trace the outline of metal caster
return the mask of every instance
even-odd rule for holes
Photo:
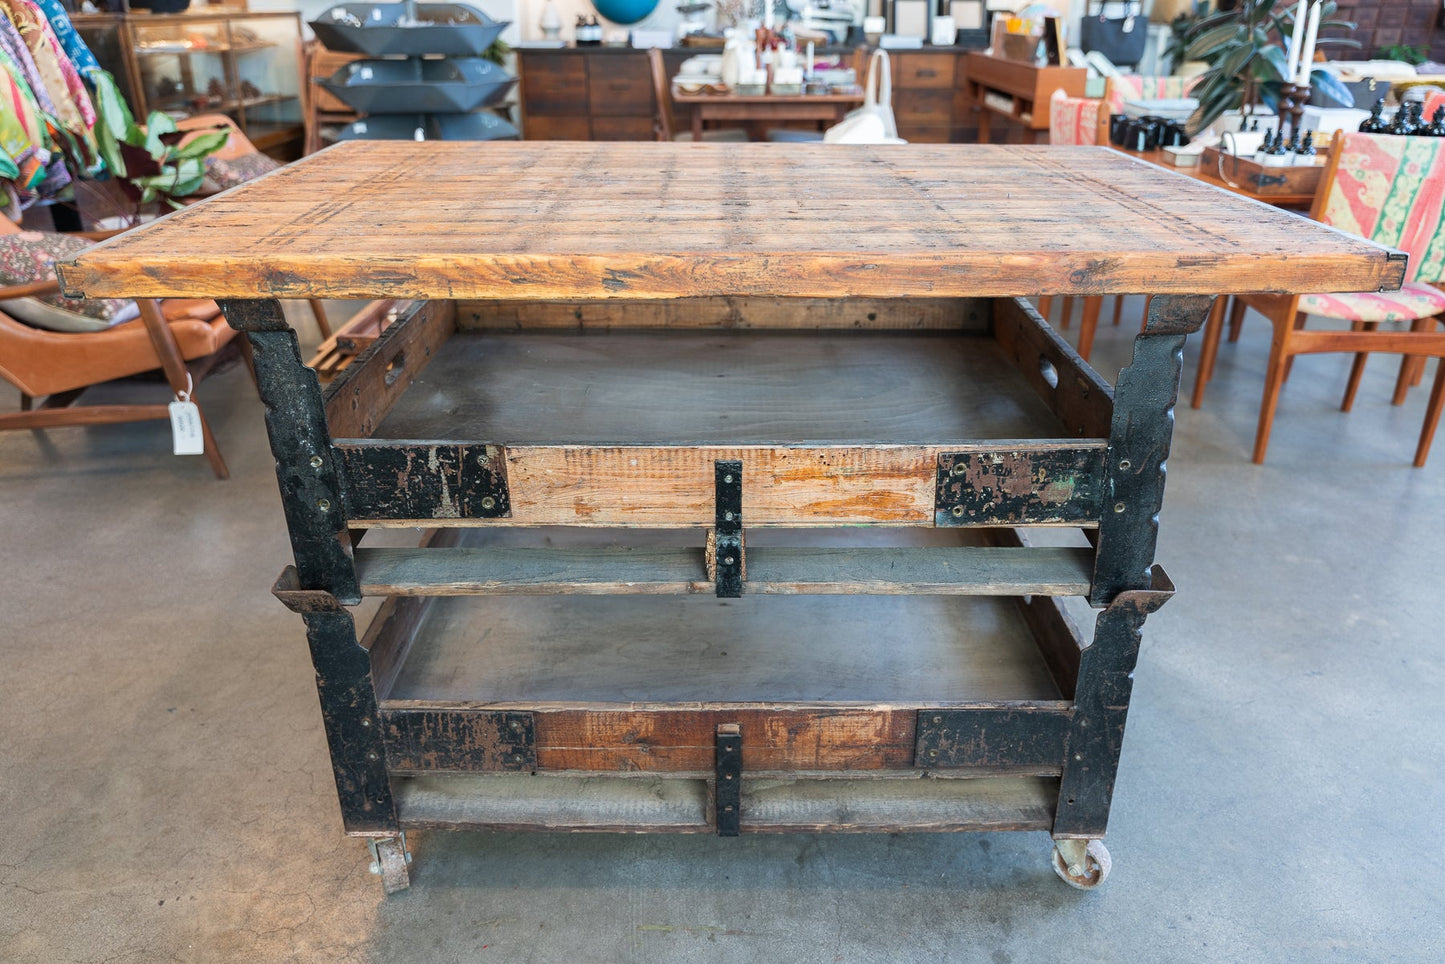
[[[409,875],[408,866],[412,860],[412,855],[406,845],[405,833],[398,836],[367,840],[372,859],[369,869],[370,873],[381,876],[384,890],[388,895],[407,889],[409,885]]]
[[[1111,857],[1102,840],[1062,839],[1056,841],[1052,854],[1052,862],[1055,873],[1069,885],[1079,889],[1088,890],[1097,887],[1106,880],[1111,869]]]

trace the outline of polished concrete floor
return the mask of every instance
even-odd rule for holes
[[[202,459],[171,457],[164,423],[0,434],[0,671],[0,813],[0,962],[317,961],[889,961],[1424,961],[1445,960],[1445,857],[1439,834],[1445,797],[1445,592],[1445,441],[1424,471],[1409,466],[1427,392],[1418,388],[1402,410],[1387,405],[1394,364],[1377,358],[1352,415],[1334,410],[1348,364],[1342,357],[1301,358],[1285,392],[1267,465],[1248,463],[1268,336],[1256,321],[1238,346],[1225,346],[1205,409],[1180,408],[1158,555],[1180,592],[1147,626],[1109,835],[1114,875],[1096,892],[1070,890],[1051,873],[1046,834],[688,837],[415,834],[413,888],[386,900],[358,842],[342,836],[301,623],[267,594],[289,554],[258,401],[239,367],[200,389],[234,476],[218,483]],[[1128,348],[1127,332],[1104,330],[1095,363],[1112,375]],[[108,388],[114,396],[153,396],[156,385]],[[1185,390],[1191,385],[1195,344],[1186,351]]]

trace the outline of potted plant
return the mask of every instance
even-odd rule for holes
[[[1276,109],[1282,86],[1290,81],[1283,39],[1294,34],[1294,20],[1298,6],[1296,0],[1239,0],[1231,10],[1221,9],[1198,18],[1184,29],[1180,45],[1183,60],[1203,61],[1209,65],[1192,90],[1200,105],[1188,121],[1191,132],[1200,131],[1229,110],[1246,109],[1261,104]],[[1354,103],[1350,92],[1331,72],[1314,65],[1310,67],[1310,83],[1344,105]],[[1330,19],[1336,10],[1335,0],[1326,0],[1321,8],[1320,29],[1352,31],[1356,24]],[[1318,46],[1359,46],[1359,42],[1349,38],[1320,36]]]
[[[77,203],[96,220],[119,217],[126,225],[137,221],[145,207],[181,207],[183,198],[197,193],[205,180],[205,159],[225,145],[230,132],[223,130],[196,132],[178,131],[174,120],[162,112],[151,112],[144,126],[137,124],[112,76],[101,69],[88,74],[93,86],[96,115],[94,154],[75,138],[67,136],[61,145],[73,177],[72,185]]]

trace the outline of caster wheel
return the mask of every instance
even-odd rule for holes
[[[409,888],[409,875],[408,866],[412,859],[403,836],[388,838],[368,842],[374,859],[370,866],[370,871],[381,876],[384,892],[389,895]]]
[[[1052,852],[1052,862],[1055,873],[1069,885],[1079,889],[1088,890],[1097,887],[1106,880],[1111,869],[1111,857],[1102,840],[1058,840]]]

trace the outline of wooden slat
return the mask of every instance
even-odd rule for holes
[[[707,574],[703,547],[691,548],[559,548],[356,549],[357,572],[364,594],[416,596],[579,593],[616,594],[712,593],[716,587]],[[1088,549],[862,548],[765,548],[748,549],[745,593],[828,594],[1087,595],[1090,585],[1092,554]]]
[[[270,175],[104,243],[58,269],[68,292],[93,297],[329,297],[643,299],[713,295],[926,297],[1061,294],[1357,291],[1399,286],[1404,256],[1102,148],[923,145],[899,147],[741,144],[507,143],[471,144],[361,141],[338,144]]]
[[[770,297],[716,297],[712,298],[681,298],[647,302],[590,301],[582,302],[464,301],[457,304],[457,325],[462,330],[495,328],[584,330],[622,328],[685,328],[825,330],[852,329],[885,330],[986,330],[990,304],[982,299],[934,298],[889,299],[782,299]]]
[[[1052,825],[1057,799],[1058,780],[1034,777],[1001,777],[958,780],[943,779],[895,780],[805,780],[747,781],[745,770],[741,816],[742,833],[789,832],[924,832],[1046,830]]]
[[[1014,368],[1050,408],[1069,434],[1087,438],[1107,438],[1110,434],[1113,411],[1113,388],[1081,358],[1069,343],[1056,333],[1028,302],[1018,299],[1000,299],[993,303],[993,330],[999,349],[1012,363]],[[1052,369],[1052,381],[1046,374],[1046,369]]]
[[[330,382],[324,393],[328,429],[332,438],[366,436],[372,434],[454,330],[455,308],[451,302],[429,302],[414,305],[385,331],[353,364],[347,367]]]
[[[684,832],[710,832],[708,788],[705,780],[649,777],[583,777],[552,775],[435,775],[400,781],[396,792],[397,818],[406,829],[449,829]],[[1059,790],[1056,778],[1000,777],[969,779],[857,780],[748,779],[745,769],[741,817],[742,832],[858,831],[863,832],[1049,829]]]

